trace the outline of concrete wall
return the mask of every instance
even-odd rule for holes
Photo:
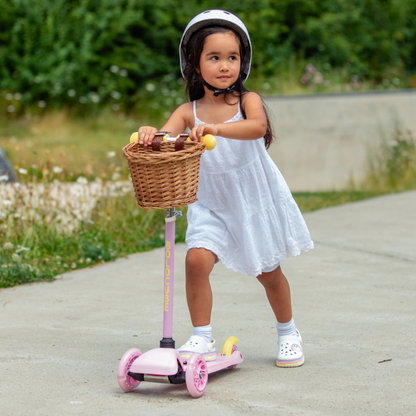
[[[310,191],[340,189],[346,188],[350,178],[358,181],[363,177],[369,152],[379,147],[383,131],[388,138],[396,125],[406,129],[410,129],[416,138],[416,90],[403,90],[395,92],[335,94],[331,95],[265,97],[265,101],[269,111],[277,140],[268,151],[284,176],[292,191]]]

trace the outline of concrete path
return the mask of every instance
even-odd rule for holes
[[[66,274],[53,283],[34,284],[0,291],[0,415],[16,415],[181,415],[412,415],[416,414],[416,208],[416,190],[305,214],[317,249],[283,263],[282,267],[291,284],[296,323],[303,336],[307,362],[302,368],[278,369],[274,364],[276,351],[274,320],[261,286],[253,279],[230,271],[218,264],[212,276],[215,301],[213,319],[214,334],[219,345],[230,335],[238,335],[245,361],[234,370],[211,375],[204,396],[192,400],[184,385],[177,386],[143,383],[133,393],[123,393],[118,386],[116,376],[118,361],[126,350],[135,346],[145,351],[158,346],[162,329],[161,323],[163,250],[139,254],[104,265]],[[190,335],[190,324],[184,294],[184,245],[176,245],[176,269],[174,337],[179,345]]]

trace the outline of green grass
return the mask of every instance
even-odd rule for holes
[[[87,267],[99,263],[111,261],[117,258],[163,246],[164,242],[164,212],[160,210],[144,210],[137,207],[135,198],[131,193],[124,196],[111,196],[99,200],[88,220],[81,222],[75,232],[59,232],[59,228],[49,226],[45,222],[24,220],[10,216],[4,221],[0,222],[0,287],[9,287],[24,283],[43,280],[51,280],[55,276],[71,270]],[[180,219],[176,225],[176,235],[177,241],[184,241],[186,226],[186,219]]]
[[[64,113],[51,113],[42,118],[28,117],[17,122],[6,122],[1,124],[0,143],[18,172],[19,179],[24,186],[18,187],[15,197],[3,196],[0,207],[0,288],[37,281],[53,280],[56,276],[69,271],[116,259],[131,254],[163,246],[164,240],[164,212],[160,210],[144,210],[137,207],[134,195],[129,189],[117,194],[107,191],[104,195],[88,201],[89,196],[69,193],[63,207],[59,208],[59,199],[53,197],[52,186],[81,178],[92,184],[105,187],[128,179],[127,164],[122,155],[121,149],[128,141],[130,134],[147,121],[108,113],[84,119],[72,119]],[[307,212],[403,190],[416,188],[416,148],[414,139],[410,133],[397,130],[393,138],[385,139],[379,152],[370,159],[368,173],[362,183],[356,184],[349,190],[325,192],[296,192],[294,197],[302,212]],[[180,218],[176,224],[176,242],[184,242],[186,227],[186,218]],[[37,195],[43,200],[36,205],[33,201],[34,188],[43,184],[47,187]],[[92,209],[84,215],[79,214],[90,201]],[[66,218],[60,217],[64,211]],[[186,207],[182,209],[185,217]]]

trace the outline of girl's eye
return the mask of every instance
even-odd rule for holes
[[[218,60],[218,57],[217,56],[213,56],[212,55],[211,60]]]

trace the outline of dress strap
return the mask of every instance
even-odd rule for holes
[[[196,106],[196,101],[197,100],[193,101],[193,105],[194,121],[194,126],[201,124],[204,124],[204,122],[197,117]]]

